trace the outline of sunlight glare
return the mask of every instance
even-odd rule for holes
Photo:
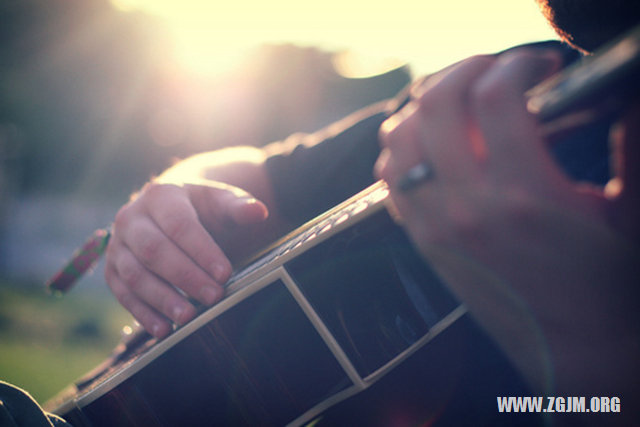
[[[140,10],[156,15],[165,21],[175,40],[176,54],[185,65],[199,72],[212,73],[226,70],[240,59],[249,48],[266,43],[292,43],[340,51],[348,49],[369,58],[377,57],[379,65],[389,60],[409,62],[416,71],[425,72],[440,68],[471,54],[493,52],[516,44],[556,37],[542,17],[533,0],[451,0],[446,2],[427,0],[396,0],[393,4],[358,1],[326,0],[322,2],[307,2],[296,0],[238,0],[226,2],[216,2],[192,0],[111,0],[114,6],[122,10]]]

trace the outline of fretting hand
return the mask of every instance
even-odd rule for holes
[[[636,267],[638,259],[637,245],[618,233],[639,211],[621,200],[634,200],[632,185],[618,194],[570,180],[553,159],[536,119],[525,109],[524,91],[558,69],[561,60],[555,53],[524,49],[498,56],[473,57],[438,73],[414,88],[411,102],[382,126],[381,135],[383,150],[376,166],[378,176],[390,183],[392,209],[418,247],[523,372],[537,391],[548,391],[547,355],[536,352],[548,344],[551,357],[558,372],[557,384],[564,392],[611,391],[611,384],[619,385],[618,392],[630,385],[625,383],[628,373],[637,367],[638,350],[633,345],[637,315],[633,305],[637,298]],[[421,162],[428,166],[427,180],[417,187],[403,192],[398,187],[404,175]],[[585,374],[583,366],[600,366]]]

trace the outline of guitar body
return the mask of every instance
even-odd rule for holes
[[[519,378],[501,354],[471,320],[461,306],[412,247],[402,230],[393,223],[383,206],[388,189],[378,183],[279,242],[231,278],[225,299],[160,342],[140,332],[134,344],[122,348],[92,373],[62,393],[49,406],[77,427],[125,426],[298,425],[314,422],[327,425],[440,425],[463,424],[483,425],[512,424],[513,420],[497,411],[496,396],[528,395]]]

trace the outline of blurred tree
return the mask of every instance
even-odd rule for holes
[[[217,148],[222,144],[261,144],[284,137],[295,131],[313,131],[369,103],[391,96],[410,80],[408,69],[401,68],[380,76],[364,79],[351,79],[340,76],[332,65],[332,53],[316,49],[291,46],[263,46],[232,74],[208,78],[190,75],[175,62],[172,43],[160,23],[140,13],[126,13],[115,10],[107,0],[4,0],[0,6],[0,118],[0,159],[10,190],[25,193],[61,193],[96,196],[123,200],[153,174],[165,168],[173,157],[183,157],[198,151]]]
[[[159,59],[154,47],[160,34],[149,19],[141,22],[141,16],[116,13],[106,1],[68,0],[64,1],[28,0],[3,2],[0,11],[4,25],[2,29],[0,76],[0,123],[11,126],[19,137],[8,143],[16,154],[10,160],[8,167],[16,180],[20,191],[72,192],[87,186],[87,179],[97,181],[87,187],[93,190],[103,189],[106,193],[121,192],[122,179],[138,181],[147,177],[148,173],[140,171],[137,165],[154,161],[153,153],[134,143],[136,120],[144,111],[144,100],[154,83],[154,63]],[[129,192],[132,186],[130,182],[124,191]]]

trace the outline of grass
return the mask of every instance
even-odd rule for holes
[[[0,282],[0,378],[26,390],[39,402],[43,403],[102,361],[119,341],[122,327],[132,322],[131,318],[107,292],[90,289],[77,289],[62,298],[47,295],[41,287],[8,285]]]

